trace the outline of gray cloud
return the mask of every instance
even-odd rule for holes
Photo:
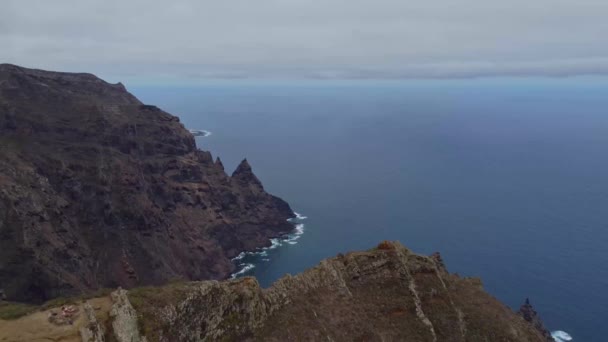
[[[301,0],[120,0],[3,0],[0,16],[0,61],[41,68],[77,71],[86,70],[113,78],[174,79],[266,77],[349,78],[392,78],[461,77],[507,75],[546,75],[608,74],[608,0],[515,0],[498,2],[489,0],[325,0],[321,1]]]

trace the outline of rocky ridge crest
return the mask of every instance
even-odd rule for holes
[[[161,288],[150,288],[133,290],[126,293],[138,314],[140,329],[150,341],[253,341],[257,340],[272,341],[302,340],[363,341],[546,341],[544,337],[534,326],[484,291],[479,280],[474,278],[462,278],[447,271],[438,254],[429,257],[415,254],[397,242],[383,242],[376,248],[363,252],[355,252],[322,261],[319,265],[295,276],[287,275],[267,289],[261,288],[255,278],[247,277],[223,282],[211,281],[187,283]]]

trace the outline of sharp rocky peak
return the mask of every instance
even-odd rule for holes
[[[543,323],[539,315],[531,304],[529,298],[526,298],[525,303],[519,308],[518,315],[522,317],[526,321],[532,324],[537,331],[548,341],[555,341],[552,337],[550,332],[546,328]]]
[[[215,165],[223,170],[224,170],[224,166],[219,156],[217,156],[215,161]]]
[[[237,167],[233,174],[233,176],[241,174],[253,174],[251,166],[245,157],[245,159],[244,159],[243,159]]]
[[[261,183],[258,179],[253,172],[252,168],[247,159],[243,159],[231,176],[231,178],[241,185],[253,185],[258,187],[263,188]]]

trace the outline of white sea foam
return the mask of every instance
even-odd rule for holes
[[[290,237],[284,239],[284,242],[288,242],[287,243],[295,241],[299,239],[301,235],[295,235],[296,234],[289,236]]]
[[[198,137],[207,137],[211,135],[212,133],[212,132],[205,130],[194,129],[190,129],[189,132],[195,136]]]
[[[304,233],[304,229],[305,225],[303,224],[297,224],[294,229],[295,232],[293,233],[296,235],[302,235]]]
[[[247,254],[246,252],[241,252],[240,254],[235,257],[230,260],[232,261],[238,261],[244,258]]]
[[[287,219],[287,221],[292,222],[297,221],[301,221],[307,219],[308,217],[303,215],[299,213],[294,211],[294,213],[295,217]]]
[[[275,249],[283,245],[281,239],[277,238],[272,238],[271,240],[270,238],[271,246],[265,247],[264,246],[261,250],[263,251]]]
[[[257,251],[251,252],[242,252],[231,260],[237,263],[237,267],[239,270],[231,275],[231,278],[235,278],[255,268],[254,264],[247,262],[243,262],[244,257],[254,256],[265,257],[260,259],[265,262],[270,261],[270,259],[266,258],[269,250],[273,250],[286,244],[290,245],[294,245],[298,243],[297,241],[304,233],[305,224],[301,223],[296,223],[292,232],[284,235],[282,237],[270,239],[271,245],[266,247],[259,248]],[[288,221],[293,222],[297,220],[299,221],[307,219],[307,217],[296,212],[293,212],[297,217],[288,219]],[[249,262],[249,259],[245,260]]]
[[[249,271],[254,268],[255,268],[255,265],[250,263],[249,263],[242,265],[242,267],[239,271],[232,274],[231,277],[232,279],[236,278],[241,275]]]
[[[297,244],[296,240],[297,240],[301,237],[304,232],[304,224],[297,224],[294,229],[292,233],[285,236],[283,241],[287,243],[288,244],[293,245]]]
[[[567,333],[563,331],[557,330],[559,331],[555,331],[551,332],[551,335],[556,342],[562,342],[569,341],[573,341],[573,338]]]

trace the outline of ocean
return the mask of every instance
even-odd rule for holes
[[[305,219],[296,219],[299,229],[285,241],[275,241],[275,247],[236,261],[245,275],[255,275],[264,287],[287,273],[295,274],[317,264],[320,260],[346,251],[368,249],[385,240],[398,240],[417,253],[441,252],[450,272],[482,278],[486,290],[516,310],[528,296],[549,329],[567,331],[575,341],[603,341],[608,332],[608,254],[605,247],[608,242],[608,80],[599,78],[569,78],[551,79],[499,78],[460,80],[352,81],[256,81],[252,80],[212,81],[190,86],[138,86],[130,88],[140,99],[179,116],[187,128],[210,131],[211,135],[196,138],[199,147],[220,156],[229,173],[245,156],[268,191],[288,201]]]

